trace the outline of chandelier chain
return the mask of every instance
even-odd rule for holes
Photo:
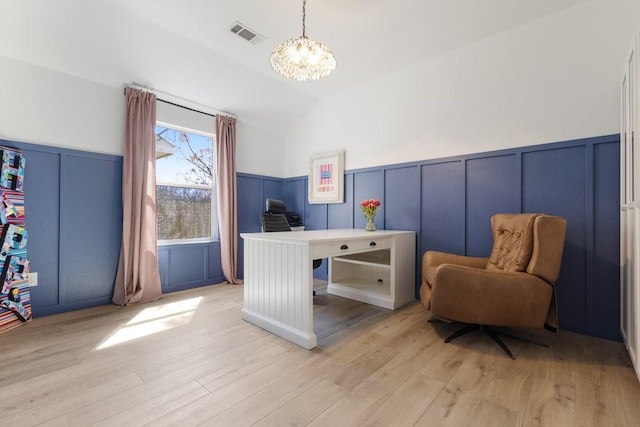
[[[306,0],[303,0],[302,22],[302,36],[303,38],[306,37],[305,33],[305,29],[306,11]]]

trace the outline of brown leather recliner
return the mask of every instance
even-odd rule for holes
[[[555,282],[559,275],[565,238],[566,222],[564,218],[540,214],[495,214],[491,219],[494,243],[490,258],[469,257],[433,251],[426,252],[423,257],[422,268],[422,284],[420,290],[421,301],[434,316],[442,320],[470,324],[446,338],[446,342],[472,331],[482,329],[490,335],[510,357],[515,358],[502,341],[488,326],[495,326],[521,328],[545,328],[554,331],[558,329],[555,291]]]

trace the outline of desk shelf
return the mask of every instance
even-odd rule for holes
[[[390,268],[391,263],[390,258],[391,253],[390,249],[386,249],[382,250],[379,250],[368,252],[349,255],[342,256],[333,258],[334,261],[339,262],[367,265],[378,265],[385,266]]]
[[[401,238],[397,238],[398,242],[394,240],[388,248],[332,257],[329,263],[329,274],[328,293],[390,309],[395,309],[414,299],[415,287],[413,279],[413,259],[414,255],[410,241],[403,242]],[[411,270],[404,270],[410,265]]]

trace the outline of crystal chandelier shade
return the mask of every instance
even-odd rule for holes
[[[274,70],[286,78],[293,78],[298,81],[313,81],[329,75],[336,67],[336,61],[330,49],[322,43],[308,38],[305,34],[305,14],[306,0],[303,0],[303,32],[301,37],[284,41],[277,45],[272,52],[270,60],[271,65]]]

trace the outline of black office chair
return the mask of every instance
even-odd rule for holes
[[[275,232],[292,231],[289,222],[288,222],[285,214],[280,214],[268,212],[264,212],[262,215],[262,232]]]
[[[266,211],[262,213],[261,219],[262,221],[262,232],[281,232],[292,231],[288,218],[285,205],[283,201],[272,199],[267,199],[266,206]],[[322,263],[322,259],[315,259],[313,262],[313,269],[316,269],[320,267]],[[315,295],[316,291],[313,291],[313,295]],[[291,217],[291,212],[288,213]]]

